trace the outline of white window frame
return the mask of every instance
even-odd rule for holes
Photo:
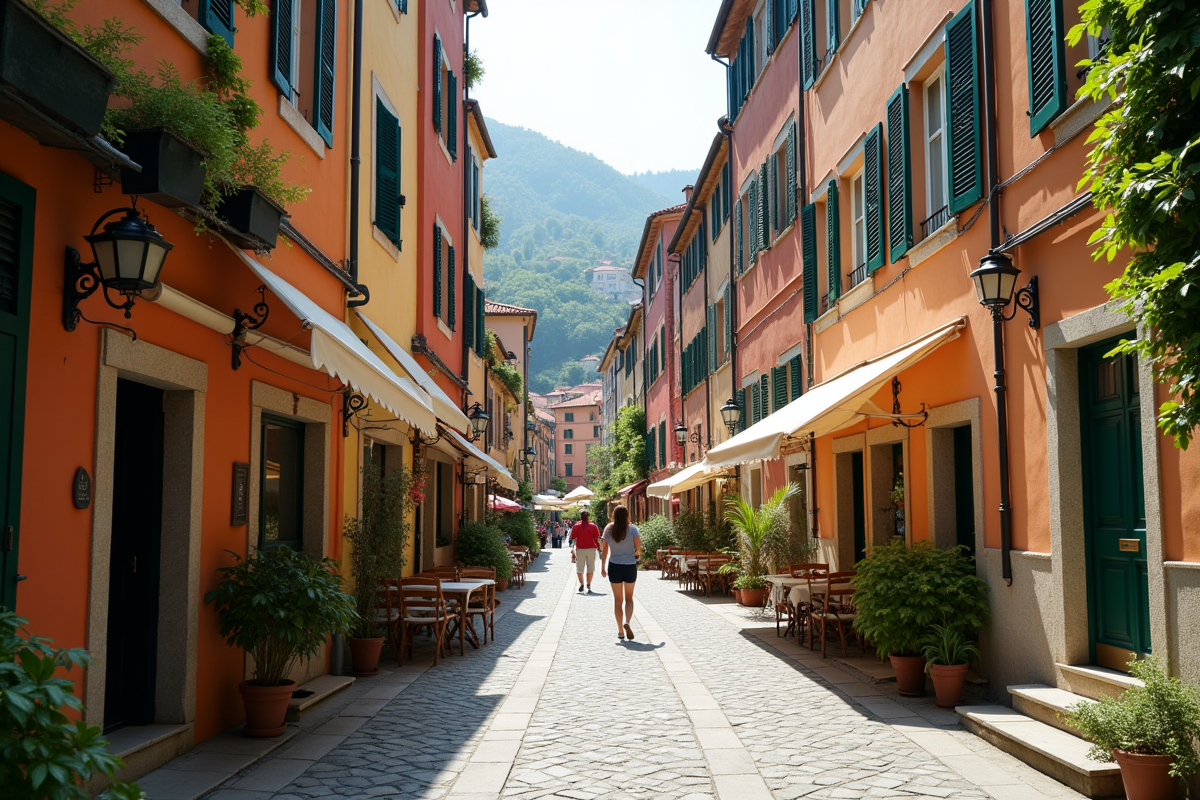
[[[299,110],[297,103],[299,97],[298,86],[299,76],[301,27],[303,16],[302,0],[286,0],[292,3],[292,23],[290,41],[291,59],[291,73],[287,77],[290,88],[289,95],[289,102]]]
[[[854,271],[866,264],[865,196],[865,169],[861,169],[850,178],[850,199],[852,246],[852,264]]]
[[[945,65],[941,64],[922,84],[922,130],[925,166],[926,206],[925,217],[931,216],[949,201],[949,188],[947,140],[945,105]],[[942,184],[941,188],[943,199],[942,205],[934,207],[932,173],[931,165],[933,161],[932,148],[935,137],[940,139],[942,175]],[[934,133],[930,133],[929,118],[929,89],[934,82],[938,83],[940,100],[936,105],[938,106],[940,127]]]

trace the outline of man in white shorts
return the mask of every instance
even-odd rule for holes
[[[581,520],[572,527],[571,534],[574,545],[573,553],[579,584],[578,593],[585,593],[585,571],[586,573],[586,592],[591,594],[591,584],[595,570],[601,533],[597,526],[589,521],[589,514],[586,510],[580,513]]]

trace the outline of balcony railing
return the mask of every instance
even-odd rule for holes
[[[866,274],[866,263],[860,265],[849,274],[848,279],[848,289],[856,286],[865,280]]]
[[[949,219],[949,215],[948,206],[943,206],[920,223],[920,237],[918,241],[923,241],[931,233],[942,227]]]
[[[822,314],[829,310],[829,298],[827,294],[821,296],[820,301],[820,311]]]

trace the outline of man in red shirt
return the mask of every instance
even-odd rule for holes
[[[586,510],[580,513],[581,520],[572,527],[571,534],[574,544],[573,554],[579,583],[578,592],[585,593],[585,570],[586,572],[586,592],[591,594],[591,585],[595,567],[601,533],[597,526],[589,521],[589,514]]]

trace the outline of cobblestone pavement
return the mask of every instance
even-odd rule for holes
[[[929,698],[900,701],[888,685],[876,685],[856,669],[798,647],[794,639],[776,638],[773,617],[680,592],[675,583],[644,572],[638,578],[634,644],[617,642],[608,583],[596,576],[597,595],[578,595],[567,550],[551,551],[536,562],[527,587],[502,593],[505,615],[496,622],[497,642],[430,666],[430,651],[418,652],[418,662],[356,684],[354,699],[317,725],[309,724],[288,745],[209,796],[209,800],[293,800],[324,797],[477,800],[507,798],[663,798],[667,800],[791,800],[795,798],[960,798],[964,800],[1078,798],[1077,794],[960,729],[952,712],[935,710]]]

